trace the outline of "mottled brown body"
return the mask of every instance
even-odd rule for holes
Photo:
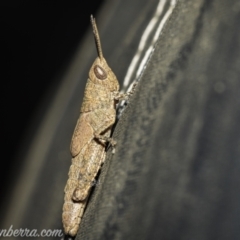
[[[105,159],[105,143],[108,142],[114,144],[114,141],[108,137],[110,137],[111,130],[116,118],[116,103],[125,96],[119,93],[119,86],[117,78],[108,65],[103,57],[99,38],[95,22],[93,18],[91,18],[98,52],[98,56],[94,62],[89,72],[89,77],[86,85],[83,102],[81,109],[80,116],[74,131],[70,148],[72,156],[72,164],[69,171],[69,178],[64,190],[65,194],[64,200],[62,220],[65,234],[75,236],[77,232],[90,191],[96,176],[101,166]]]

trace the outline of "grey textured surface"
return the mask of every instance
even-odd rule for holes
[[[239,105],[240,77],[240,48],[239,22],[240,4],[236,1],[180,1],[158,42],[156,49],[141,79],[136,92],[114,131],[114,137],[118,142],[117,150],[113,157],[110,152],[103,168],[99,185],[95,190],[83,220],[77,239],[228,239],[239,239],[240,230],[239,223],[240,182],[239,177],[240,130],[239,125],[240,110]]]
[[[180,0],[161,34],[154,52],[141,78],[135,93],[117,125],[113,136],[118,142],[115,156],[109,151],[97,185],[94,189],[81,224],[77,239],[182,239],[186,240],[231,239],[239,239],[240,205],[240,161],[240,102],[239,98],[240,86],[240,33],[239,29],[240,15],[240,5],[238,0],[198,0],[194,1]],[[26,163],[25,174],[20,179],[13,196],[12,203],[19,199],[18,206],[10,203],[5,225],[7,229],[12,222],[14,227],[43,228],[61,228],[61,209],[63,201],[63,190],[67,177],[67,172],[70,165],[70,157],[68,148],[75,123],[77,118],[88,69],[96,54],[93,44],[92,35],[88,35],[80,57],[77,57],[58,94],[63,99],[52,104],[49,111],[52,118],[43,121],[43,128],[37,134],[43,136],[36,140]],[[108,1],[97,19],[106,59],[118,77],[122,79],[150,15],[155,9],[157,1],[134,1],[128,2]],[[38,164],[28,166],[32,155]],[[117,27],[121,21],[121,27]]]

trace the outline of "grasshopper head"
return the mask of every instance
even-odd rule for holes
[[[100,39],[95,20],[92,15],[91,18],[91,24],[92,22],[93,31],[95,39],[98,56],[94,62],[90,70],[89,75],[90,79],[96,84],[102,85],[106,87],[108,90],[113,91],[118,91],[119,89],[119,84],[117,79],[115,75],[107,63],[103,56]]]
[[[114,91],[118,91],[119,89],[119,84],[117,79],[115,75],[109,66],[104,58],[100,59],[98,56],[94,62],[90,70],[89,75],[90,78],[95,84],[104,86],[107,89],[112,92]]]

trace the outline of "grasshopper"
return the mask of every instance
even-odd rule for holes
[[[116,143],[110,136],[112,127],[116,120],[116,105],[121,100],[127,99],[131,93],[123,94],[119,92],[119,84],[115,75],[107,63],[103,56],[100,39],[95,20],[91,15],[91,20],[98,56],[89,71],[89,77],[86,84],[82,106],[80,112],[80,116],[78,120],[72,137],[70,149],[72,157],[72,163],[68,175],[69,177],[64,190],[65,194],[64,201],[62,218],[65,235],[76,236],[79,226],[89,195],[92,185],[99,170],[105,159],[106,151],[106,144],[108,143],[114,147]]]

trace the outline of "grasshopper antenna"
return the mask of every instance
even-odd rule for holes
[[[93,32],[95,40],[97,50],[99,58],[101,59],[99,60],[103,59],[103,56],[101,44],[99,35],[96,23],[95,18],[93,18],[92,14],[91,17],[91,22],[93,30]]]

